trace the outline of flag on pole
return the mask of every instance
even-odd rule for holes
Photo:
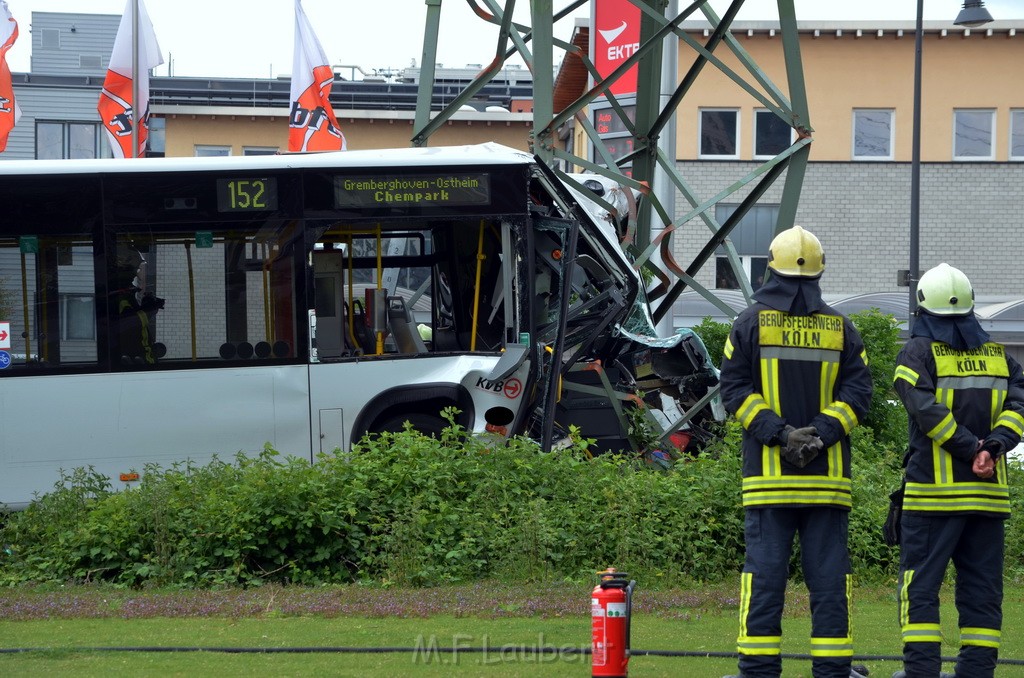
[[[289,151],[311,151],[346,150],[346,140],[338,124],[329,99],[334,77],[333,71],[301,5],[301,0],[295,0],[295,37],[293,67],[290,92],[291,106],[289,121]]]
[[[14,96],[11,73],[6,60],[7,53],[18,37],[18,24],[11,14],[7,4],[6,0],[0,0],[0,152],[5,151],[9,134],[21,116],[21,112]]]
[[[136,157],[142,155],[145,148],[148,135],[149,71],[164,62],[151,22],[141,0],[128,0],[115,40],[98,106],[100,118],[115,157]],[[137,49],[138,81],[134,88],[138,94],[138,102],[133,101],[133,49]],[[138,149],[132,153],[132,129],[137,120],[139,124],[137,132]],[[133,23],[138,26],[139,35],[135,40],[133,34]],[[133,6],[138,12],[138,20],[134,21]]]

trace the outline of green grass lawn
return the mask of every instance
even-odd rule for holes
[[[0,654],[0,676],[248,676],[253,675],[318,676],[572,676],[591,675],[588,657],[559,651],[589,647],[588,588],[566,586],[580,595],[580,614],[543,611],[537,614],[508,600],[509,590],[500,586],[502,602],[497,608],[456,615],[408,616],[409,610],[397,609],[392,617],[379,610],[361,614],[284,614],[285,598],[298,592],[279,588],[262,601],[267,605],[243,615],[176,616],[181,610],[139,618],[118,617],[140,598],[159,594],[114,591],[90,592],[110,606],[99,618],[91,605],[77,618],[73,610],[44,612],[51,618],[25,618],[24,611],[44,598],[53,601],[76,592],[0,592],[0,648],[50,648],[44,651]],[[645,614],[633,614],[634,649],[721,653],[734,651],[738,613],[725,585],[709,595],[692,598],[692,606],[676,604]],[[900,647],[894,591],[886,587],[861,587],[855,593],[854,626],[855,651],[859,655],[899,655]],[[630,676],[719,676],[735,671],[735,658],[672,658],[637,656],[630,661]],[[420,647],[420,652],[359,654],[330,652],[290,653],[166,652],[106,651],[89,648],[259,648]],[[794,586],[788,598],[783,644],[784,653],[805,654],[808,650],[809,621],[805,590]],[[1024,607],[1024,588],[1007,589],[1002,657],[1024,660]],[[956,615],[947,595],[943,607],[944,655],[954,655],[957,649]],[[810,677],[810,661],[786,658],[784,674],[787,678]],[[872,677],[887,677],[900,666],[895,661],[868,660]],[[676,600],[664,592],[637,590],[637,603],[646,598]],[[999,676],[1024,676],[1024,666],[1001,666]],[[386,593],[396,600],[424,595],[420,589]],[[538,657],[517,650],[520,645],[544,651]],[[459,652],[431,652],[431,648],[460,648]],[[486,600],[486,586],[472,589]],[[363,590],[358,595],[373,597],[374,592]]]

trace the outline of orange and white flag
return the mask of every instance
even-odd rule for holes
[[[289,138],[288,151],[309,151],[346,150],[346,140],[338,124],[329,99],[334,79],[333,71],[301,5],[301,0],[295,0],[295,38],[293,67],[290,92],[291,106],[289,121]]]
[[[7,53],[18,37],[18,24],[11,14],[7,4],[6,0],[0,0],[0,153],[6,149],[9,134],[20,117],[21,113],[16,101],[13,89],[11,72],[6,60]]]
[[[138,157],[144,153],[148,134],[149,70],[163,63],[163,58],[151,23],[142,0],[129,0],[122,16],[97,109],[114,157]],[[133,102],[133,74],[132,69],[133,37],[133,23],[137,24],[139,32],[137,43],[138,49],[137,62],[140,70],[137,87],[139,102]],[[139,121],[137,136],[138,148],[132,152],[132,127]],[[138,22],[133,21],[134,8],[138,10]]]

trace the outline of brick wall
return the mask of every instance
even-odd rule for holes
[[[909,268],[910,163],[810,163],[805,175],[796,222],[816,234],[825,248],[827,269],[821,283],[825,295],[845,295],[906,290],[897,286],[897,270]],[[979,297],[1024,297],[1024,268],[1021,264],[1020,235],[1024,221],[1024,163],[928,163],[921,166],[920,251],[922,271],[944,261],[962,269],[973,282]],[[677,167],[703,201],[757,167],[753,162],[680,162]],[[701,220],[693,219],[674,235],[673,250],[677,259],[685,268],[711,235]],[[762,203],[780,202],[785,174],[763,196]],[[709,262],[697,277],[698,282],[712,286],[713,262]],[[756,180],[724,201],[739,203]],[[690,209],[680,196],[675,207],[678,220]]]

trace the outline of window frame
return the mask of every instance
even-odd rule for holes
[[[232,146],[228,145],[208,144],[195,144],[193,148],[193,157],[201,158],[202,157],[231,157],[232,153]],[[225,153],[200,154],[200,150],[222,150],[227,152]]]
[[[995,161],[995,151],[997,143],[996,112],[995,108],[958,108],[953,110],[952,131],[952,161],[963,162]],[[958,155],[957,142],[957,116],[962,113],[988,113],[989,117],[989,130],[990,134],[989,149],[989,153],[987,156],[975,155]]]
[[[158,116],[150,114],[147,120],[147,124],[148,132],[145,151],[145,157],[165,157],[166,153],[166,117],[162,116]]]
[[[761,286],[752,277],[752,263],[756,260],[762,260],[767,272],[768,250],[771,239],[774,238],[780,205],[776,203],[756,203],[737,225],[730,236],[731,241],[752,289],[757,290]],[[715,208],[715,220],[722,225],[740,205],[733,203],[718,203]],[[715,252],[716,262],[714,289],[738,289],[740,287],[718,287],[718,263],[723,260],[729,266],[725,246],[721,245]]]
[[[1024,108],[1010,109],[1009,114],[1008,153],[1009,161],[1024,161]],[[1014,153],[1014,143],[1015,137],[1019,137],[1021,153],[1017,154]]]
[[[740,159],[741,138],[741,122],[740,109],[736,107],[702,107],[698,109],[698,121],[697,130],[698,136],[697,143],[698,159],[732,160],[736,160]],[[704,124],[704,113],[732,113],[735,117],[735,129],[733,141],[734,147],[734,153],[730,155],[724,154],[711,154],[703,152]]]
[[[895,109],[889,108],[854,108],[851,113],[851,159],[858,162],[871,161],[891,161],[895,159],[894,150],[895,145],[896,117]],[[857,128],[858,114],[862,113],[888,113],[889,117],[889,128],[888,151],[888,155],[857,155]]]
[[[770,115],[774,118],[779,118],[774,112],[766,108],[755,108],[753,120],[752,157],[755,159],[770,159],[775,157],[779,154],[759,154],[757,146],[758,142],[758,137],[759,119],[762,114]],[[789,139],[787,144],[787,148],[793,144],[796,140],[796,130],[789,126],[787,126],[789,130]]]
[[[78,341],[95,343],[97,339],[96,318],[96,296],[94,292],[61,292],[59,300],[60,305],[61,333],[61,342]],[[92,320],[91,329],[91,336],[71,336],[70,329],[72,325],[69,319],[70,311],[70,303],[74,300],[86,300],[90,303],[89,314]]]
[[[34,124],[34,159],[71,159],[80,157],[71,155],[72,143],[72,137],[71,130],[73,126],[89,127],[93,128],[93,146],[94,154],[87,159],[100,159],[113,157],[109,145],[100,123],[92,120],[69,120],[35,119]],[[59,126],[61,131],[60,150],[60,156],[40,158],[39,152],[40,126]]]
[[[242,146],[242,156],[271,155],[275,155],[281,152],[279,147],[275,146]]]
[[[758,290],[764,282],[758,285],[752,277],[752,265],[755,260],[763,260],[767,272],[768,257],[767,253],[759,255],[741,254],[737,254],[748,281],[751,285],[753,291]],[[736,290],[740,289],[739,283],[734,287],[720,287],[718,283],[717,267],[723,262],[726,267],[733,273],[727,255],[717,254],[715,256],[716,269],[714,290]]]

